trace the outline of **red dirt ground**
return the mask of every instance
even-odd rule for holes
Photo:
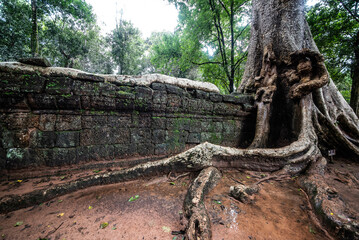
[[[53,240],[88,239],[168,239],[178,240],[182,239],[183,235],[173,235],[171,231],[179,231],[185,229],[181,222],[183,200],[191,180],[189,176],[182,178],[171,184],[166,176],[124,183],[93,187],[53,199],[40,205],[0,215],[0,236],[4,239],[16,240],[45,238]],[[213,240],[256,239],[284,239],[309,239],[326,239],[320,230],[316,229],[308,217],[306,209],[306,198],[293,179],[279,182],[271,181],[261,184],[261,190],[254,198],[252,203],[244,204],[228,196],[229,186],[236,184],[233,178],[247,184],[256,182],[262,173],[246,173],[233,171],[226,171],[222,179],[215,189],[206,197],[206,206],[211,218],[213,235]],[[32,179],[26,182],[9,184],[5,182],[1,188],[1,195],[26,192],[40,184],[44,185],[49,184],[48,180],[54,183],[65,179],[58,179],[61,177],[53,177],[42,183],[34,184],[40,180]],[[101,230],[100,224],[106,222],[110,225]],[[137,200],[129,202],[130,197],[140,195]],[[16,222],[24,222],[19,226],[15,227]],[[96,174],[89,170],[88,174]]]

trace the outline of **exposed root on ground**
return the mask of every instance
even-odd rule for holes
[[[206,209],[204,202],[204,197],[210,190],[216,186],[217,182],[221,179],[221,175],[220,171],[213,167],[209,167],[201,171],[197,178],[193,182],[189,188],[185,198],[183,207],[185,216],[188,220],[188,224],[186,234],[188,240],[203,240],[212,239],[212,235],[210,218]]]

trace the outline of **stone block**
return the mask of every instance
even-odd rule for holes
[[[119,111],[130,110],[136,109],[135,108],[135,99],[129,98],[116,98],[115,101],[115,109]]]
[[[131,140],[131,138],[130,129],[126,128],[112,128],[112,135],[113,140],[111,142],[115,144],[129,144]]]
[[[201,121],[197,119],[191,119],[189,131],[189,132],[193,133],[191,132],[197,132],[201,131],[202,127],[201,129]]]
[[[100,95],[99,87],[99,83],[95,82],[89,82],[77,80],[74,80],[73,83],[73,92],[75,95],[82,96],[96,96]]]
[[[45,93],[47,93],[51,95],[67,95],[71,94],[73,87],[73,80],[69,78],[65,77],[52,77],[47,79],[48,80],[46,83],[45,89]]]
[[[93,145],[88,147],[89,155],[89,160],[92,161],[99,161],[103,160],[102,158],[103,152],[100,152],[104,149],[100,147],[102,146],[100,145]]]
[[[28,97],[28,101],[31,109],[34,110],[48,110],[57,109],[56,102],[56,100],[54,96],[47,94],[29,94]]]
[[[141,99],[147,101],[151,101],[152,99],[153,91],[152,89],[148,87],[136,86],[135,89],[135,97],[137,100]]]
[[[80,110],[81,108],[81,99],[79,96],[75,96],[70,94],[68,95],[62,95],[56,96],[56,101],[58,109],[63,110]]]
[[[185,145],[189,136],[189,134],[187,131],[181,130],[174,130],[172,131],[166,131],[166,142],[169,146],[169,149],[176,149],[174,150],[182,149]]]
[[[91,96],[87,96],[83,95],[81,97],[80,95],[81,109],[84,110],[93,110],[95,109],[91,109]]]
[[[167,102],[167,93],[164,91],[154,91],[153,96],[153,102],[154,104],[166,106]]]
[[[4,149],[0,147],[0,171],[3,170],[7,169],[6,168],[6,152],[8,152]],[[0,176],[0,180],[2,180],[1,178]]]
[[[23,94],[16,94],[11,92],[9,93],[0,93],[0,109],[7,109],[5,110],[12,109],[21,109],[28,110],[29,108],[28,104],[27,104],[25,95]]]
[[[22,80],[22,85],[21,83],[20,90],[21,92],[30,93],[41,93],[45,83],[45,78],[37,75],[38,74],[28,74],[30,75],[25,74],[20,76],[19,79]]]
[[[18,62],[30,65],[38,66],[43,67],[51,67],[51,64],[47,58],[41,57],[29,57],[27,58],[22,58],[18,59]]]
[[[182,106],[182,101],[180,96],[172,94],[169,94],[167,97],[167,104],[166,111],[171,112],[178,112]]]
[[[151,114],[150,114],[142,113],[144,114],[139,114],[138,119],[139,123],[139,127],[142,128],[151,128],[152,124]]]
[[[168,94],[173,94],[177,95],[182,96],[186,95],[186,90],[177,86],[169,84],[165,84],[166,86],[166,90]]]
[[[201,132],[201,142],[207,142],[205,141],[215,144],[221,144],[223,140],[223,135],[221,133],[207,132]]]
[[[0,147],[7,148],[24,148],[29,147],[30,143],[30,132],[28,129],[16,130],[8,131],[10,130],[0,128],[1,133],[0,134]]]
[[[201,111],[203,110],[201,108],[200,110],[199,104],[199,100],[189,99],[188,100],[188,105],[186,109],[189,113],[197,113]]]
[[[2,123],[4,128],[5,127],[9,130],[21,130],[29,128],[38,128],[39,122],[39,115],[32,114],[28,113],[5,113],[1,115],[1,118],[0,123]]]
[[[199,144],[201,141],[201,134],[199,133],[190,133],[188,137],[187,143],[190,144]]]
[[[79,115],[58,115],[57,117],[56,126],[56,130],[59,131],[69,131],[80,130],[81,128],[81,116]]]
[[[196,89],[195,92],[195,97],[199,99],[203,99],[208,100],[209,98],[209,93],[201,90]]]
[[[100,93],[102,96],[111,97],[116,97],[119,90],[119,88],[115,85],[109,82],[100,82],[99,85],[99,89]]]
[[[164,117],[152,117],[152,129],[166,129],[166,123],[167,119]]]
[[[86,81],[97,82],[104,82],[105,80],[105,78],[101,76],[96,75],[89,73],[78,73],[77,76],[78,79],[81,79]]]
[[[166,91],[166,85],[162,83],[153,83],[152,82],[151,87],[153,90],[162,91]]]
[[[94,134],[92,129],[85,129],[80,132],[80,145],[83,146],[89,146],[94,144],[94,140],[93,135]]]
[[[91,109],[102,111],[111,110],[116,110],[116,102],[114,98],[107,97],[101,96],[95,96],[91,97]]]
[[[153,144],[148,142],[143,142],[145,143],[141,143],[137,144],[137,153],[142,156],[154,155],[154,146]]]
[[[23,85],[23,81],[19,78],[21,78],[21,76],[14,75],[9,73],[0,73],[0,90],[4,95],[17,94],[21,91],[21,86]]]
[[[166,143],[162,143],[160,144],[156,144],[155,147],[154,154],[157,155],[161,155],[168,154],[168,149],[169,145]]]
[[[236,95],[228,94],[227,95],[223,95],[223,102],[226,102],[238,104],[241,103],[241,98]]]
[[[80,133],[78,132],[69,132],[65,131],[67,132],[57,132],[57,136],[55,146],[60,148],[64,148],[73,147],[79,146]]]
[[[215,103],[219,102],[222,102],[223,100],[223,98],[221,94],[212,92],[209,94],[209,97],[212,102],[217,102]]]
[[[166,131],[164,130],[153,130],[153,142],[156,144],[164,143],[166,139]]]
[[[141,128],[143,129],[139,129],[133,128],[135,129],[131,129],[131,144],[135,144],[148,142],[151,137],[152,137],[151,130],[152,129],[147,129]]]
[[[99,128],[91,130],[93,131],[92,138],[93,136],[93,143],[96,145],[101,145],[106,144],[108,143],[108,139],[111,139],[111,135],[112,137],[113,135],[111,131],[111,128],[103,127],[104,128]]]
[[[208,119],[204,119],[206,120],[202,120],[201,123],[201,131],[204,132],[210,132],[210,129],[212,124],[212,120]]]
[[[92,124],[92,128],[102,128],[108,125],[108,116],[104,115],[92,115],[92,119],[91,124]]]
[[[99,159],[96,160],[113,160],[114,158],[114,149],[113,145],[101,145],[99,146],[98,147],[98,153],[97,151],[98,157]]]
[[[52,151],[52,157],[51,159],[47,159],[46,164],[48,166],[61,166],[78,163],[77,156],[77,152],[76,148],[54,148]]]
[[[127,114],[129,115],[122,115],[108,116],[108,123],[109,127],[124,128],[129,128],[132,124],[132,119],[131,115]]]
[[[129,146],[126,144],[115,144],[114,147],[114,158],[117,159],[125,158],[126,156],[130,155]]]
[[[44,132],[37,130],[35,130],[30,133],[30,147],[35,148],[50,148],[54,147],[57,139],[57,136],[55,132]]]
[[[25,168],[30,166],[32,162],[31,160],[31,156],[28,148],[8,148],[6,152],[6,168],[9,169],[18,169]]]
[[[90,161],[89,160],[89,147],[87,146],[80,146],[82,147],[77,147],[77,159],[79,163],[84,162]]]
[[[56,120],[57,116],[54,114],[41,114],[39,118],[39,130],[44,131],[53,131],[55,130]]]

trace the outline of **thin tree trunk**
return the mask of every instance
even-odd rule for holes
[[[38,53],[39,53],[38,33],[37,18],[37,1],[35,0],[31,0],[32,14],[32,24],[31,43],[31,53],[33,57],[35,57],[39,55]]]
[[[357,116],[359,116],[359,30],[356,35],[355,47],[354,51],[355,57],[354,67],[352,81],[351,97],[350,101],[350,105],[353,109]]]
[[[230,11],[230,19],[231,37],[231,70],[229,82],[230,82],[230,93],[234,92],[234,86],[235,68],[235,63],[234,58],[235,52],[234,45],[235,47],[234,30],[234,2],[235,1],[231,0]]]

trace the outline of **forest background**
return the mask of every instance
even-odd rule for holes
[[[13,61],[36,54],[48,58],[53,66],[75,68],[89,72],[107,74],[140,75],[152,73],[159,73],[171,76],[211,82],[218,86],[222,93],[230,93],[236,90],[241,80],[245,66],[249,41],[251,16],[251,2],[247,0],[168,0],[169,4],[174,4],[178,11],[178,24],[174,32],[154,32],[148,37],[144,38],[139,30],[131,21],[124,19],[121,11],[116,17],[116,26],[109,34],[103,34],[91,5],[83,0],[7,0],[0,2],[0,61]],[[307,20],[319,50],[324,55],[329,73],[343,96],[351,105],[358,116],[359,88],[359,5],[357,0],[320,0],[313,6],[307,7]]]

